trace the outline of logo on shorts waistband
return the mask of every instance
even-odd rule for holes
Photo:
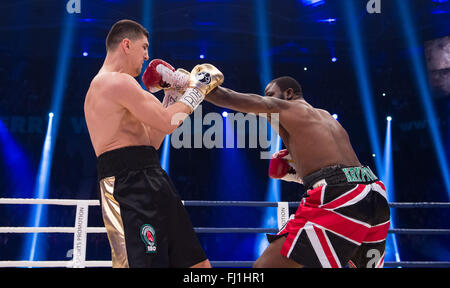
[[[348,182],[350,183],[355,182],[369,182],[378,180],[377,176],[373,173],[369,167],[352,167],[348,168],[343,168],[342,170],[345,174]]]
[[[141,226],[140,231],[141,239],[144,243],[146,246],[146,253],[156,253],[156,242],[155,231],[152,226],[148,224],[145,224]]]

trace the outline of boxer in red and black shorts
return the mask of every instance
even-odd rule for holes
[[[377,268],[383,267],[385,243],[390,223],[390,212],[383,183],[375,176],[369,167],[347,167],[338,165],[324,168],[303,178],[303,183],[308,190],[295,214],[276,235],[267,235],[269,242],[286,236],[280,254],[299,263],[306,267],[341,268],[349,265],[350,267]]]
[[[278,234],[269,236],[270,244],[254,264],[254,268],[334,267],[382,267],[384,262],[384,249],[389,223],[390,215],[384,185],[369,168],[361,165],[344,128],[329,112],[314,107],[304,99],[302,88],[294,78],[285,76],[272,80],[266,87],[264,97],[254,94],[236,92],[228,88],[218,87],[209,94],[206,100],[216,105],[245,113],[254,113],[267,118],[274,130],[278,132],[287,149],[278,152],[274,154],[269,167],[269,177],[277,179],[302,183],[306,186],[307,192],[296,213]]]

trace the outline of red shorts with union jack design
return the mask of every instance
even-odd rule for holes
[[[305,183],[306,187],[311,186],[302,200],[296,212],[279,232],[275,235],[267,235],[270,242],[285,236],[286,238],[281,250],[282,255],[291,259],[306,267],[336,268],[345,267],[382,268],[384,263],[385,242],[390,224],[390,213],[384,184],[378,180],[368,167],[354,167],[332,166],[317,172],[313,184]]]

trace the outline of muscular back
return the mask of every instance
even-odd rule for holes
[[[338,164],[353,166],[359,166],[360,164],[350,142],[348,135],[344,128],[325,110],[316,109],[303,100],[290,101],[286,108],[281,111],[280,116],[280,136],[290,152],[293,158],[298,173],[303,177],[324,167],[330,166]]]
[[[94,149],[97,156],[104,152],[128,146],[153,145],[158,148],[160,144],[152,135],[152,129],[141,122],[122,105],[118,102],[114,93],[111,93],[110,82],[115,81],[122,76],[117,72],[104,72],[97,75],[92,81],[86,96],[84,107],[86,122]]]

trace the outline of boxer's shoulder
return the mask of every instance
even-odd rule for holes
[[[315,110],[312,106],[305,101],[299,100],[292,100],[288,101],[286,100],[282,100],[285,104],[284,108],[281,112],[281,117],[288,117],[292,116],[297,119],[302,116],[306,117],[313,111],[311,110]]]
[[[119,97],[126,95],[135,94],[133,93],[136,89],[140,89],[139,83],[131,76],[127,74],[118,72],[102,72],[95,76],[91,83],[90,90],[95,91],[95,94],[100,95],[107,96],[108,99]]]
[[[101,72],[96,75],[92,81],[91,85],[98,85],[105,88],[116,88],[128,83],[135,85],[138,82],[130,75],[125,73],[115,72]]]

